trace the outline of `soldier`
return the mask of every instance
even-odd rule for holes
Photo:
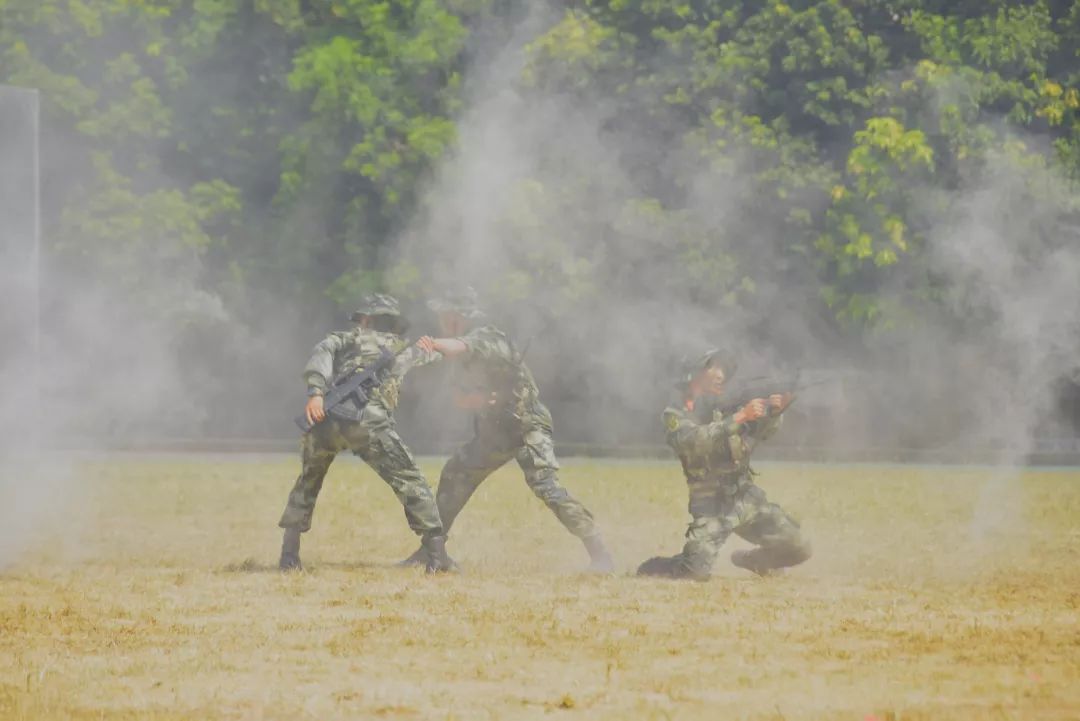
[[[317,345],[304,370],[308,398],[305,414],[314,427],[301,438],[302,470],[294,485],[279,524],[285,530],[279,566],[283,570],[302,568],[299,556],[300,534],[310,529],[314,506],[328,469],[338,452],[349,449],[368,463],[393,490],[402,504],[410,528],[420,536],[428,572],[454,570],[445,550],[445,534],[432,491],[417,466],[411,453],[396,431],[393,415],[402,378],[410,368],[438,360],[438,354],[412,346],[400,353],[365,406],[359,407],[353,398],[326,412],[322,403],[330,380],[340,380],[368,366],[379,358],[384,348],[396,353],[407,346],[402,334],[406,328],[396,299],[383,293],[365,296],[361,306],[350,318],[358,324],[350,331],[332,333]]]
[[[681,554],[671,557],[653,557],[640,566],[637,574],[708,579],[716,554],[732,532],[758,546],[752,550],[737,550],[730,556],[734,565],[764,576],[784,567],[800,564],[810,557],[810,548],[797,523],[776,504],[768,502],[764,491],[753,482],[754,473],[749,466],[750,455],[756,444],[773,434],[780,425],[782,414],[793,399],[793,393],[773,394],[767,399],[755,399],[728,416],[709,412],[709,400],[721,397],[726,383],[736,370],[735,362],[714,348],[684,363],[678,401],[663,411],[668,443],[680,458],[689,488],[689,510],[692,520],[686,532],[686,542]]]
[[[539,401],[537,384],[507,334],[492,325],[484,324],[474,289],[466,288],[461,292],[428,303],[437,314],[443,338],[422,337],[416,344],[425,351],[438,353],[456,362],[458,374],[455,400],[457,405],[475,413],[475,437],[452,456],[442,470],[437,493],[439,512],[447,532],[477,487],[492,473],[511,459],[515,459],[523,471],[527,485],[548,507],[571,533],[582,540],[591,560],[589,571],[612,572],[613,562],[591,513],[559,484],[552,437],[552,418],[547,408]],[[425,549],[421,548],[402,564],[411,565],[423,562]]]

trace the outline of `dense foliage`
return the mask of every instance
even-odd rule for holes
[[[1080,159],[1080,2],[1061,0],[615,0],[560,3],[529,38],[519,37],[530,4],[467,0],[0,0],[0,82],[40,88],[43,97],[45,237],[54,277],[90,277],[139,302],[140,310],[186,330],[171,341],[181,345],[234,333],[235,320],[257,329],[268,312],[279,318],[323,318],[367,289],[384,288],[418,299],[426,283],[423,259],[394,247],[425,207],[431,174],[453,150],[469,100],[468,73],[491,49],[519,43],[523,60],[512,82],[520,93],[602,102],[606,141],[632,150],[618,159],[625,184],[607,193],[619,212],[590,216],[579,207],[589,178],[570,178],[565,187],[526,186],[507,238],[533,247],[480,284],[511,299],[537,293],[536,280],[579,302],[596,293],[628,293],[649,282],[642,267],[614,275],[598,266],[613,254],[643,262],[688,303],[771,312],[783,286],[803,289],[795,303],[818,308],[837,336],[861,345],[915,322],[929,307],[965,318],[951,286],[936,273],[927,243],[956,216],[951,194],[992,177],[1007,177],[1010,205],[1040,211],[1009,231],[1036,253],[1074,244]],[[581,218],[582,243],[529,231],[536,215]],[[724,222],[704,211],[696,192],[709,183],[726,189]]]

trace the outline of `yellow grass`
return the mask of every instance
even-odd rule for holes
[[[817,550],[813,560],[782,578],[761,580],[742,573],[721,557],[714,580],[702,583],[636,579],[628,574],[647,556],[679,549],[685,521],[685,487],[675,463],[568,462],[562,480],[598,515],[621,566],[616,577],[584,577],[585,554],[508,466],[487,482],[460,518],[450,544],[465,573],[433,578],[390,566],[416,545],[389,490],[362,464],[342,459],[332,470],[302,552],[308,571],[284,576],[274,571],[280,538],[275,524],[298,464],[296,459],[227,459],[83,461],[58,491],[27,552],[0,574],[0,719],[555,719],[1080,719],[1080,473],[782,465],[763,466],[760,481],[772,498],[801,518]]]

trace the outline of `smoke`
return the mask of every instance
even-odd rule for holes
[[[423,204],[384,257],[392,288],[415,304],[437,286],[471,283],[480,290],[492,319],[514,336],[555,415],[556,437],[565,452],[576,438],[603,446],[660,445],[659,414],[671,392],[676,360],[707,346],[724,346],[739,354],[743,376],[794,368],[831,368],[849,378],[842,397],[830,389],[800,401],[780,438],[829,447],[925,447],[989,443],[1013,462],[1022,461],[1054,421],[1053,380],[1070,373],[1080,355],[1080,332],[1064,321],[1080,315],[1080,253],[1075,232],[1066,231],[1061,210],[1075,204],[1075,190],[1048,165],[1031,165],[1039,139],[1014,137],[949,189],[921,199],[922,263],[897,274],[885,292],[920,315],[914,322],[883,330],[864,348],[824,304],[814,263],[792,252],[791,222],[745,179],[765,171],[785,172],[785,158],[737,136],[710,137],[693,129],[679,113],[629,121],[622,111],[627,100],[582,77],[605,74],[575,56],[544,63],[545,33],[568,33],[592,43],[586,18],[543,3],[530,3],[528,15],[507,38],[477,30],[465,76],[465,106],[457,120],[458,144],[422,189]],[[147,437],[200,437],[229,431],[249,436],[285,437],[302,396],[297,376],[308,351],[336,319],[267,282],[242,295],[229,287],[212,249],[191,240],[190,228],[161,225],[176,210],[171,190],[184,184],[161,169],[144,171],[135,187],[92,212],[94,227],[66,226],[53,206],[46,233],[65,246],[45,269],[42,341],[36,369],[44,391],[39,433],[48,447],[122,445]],[[465,428],[445,412],[438,380],[421,369],[405,386],[419,388],[399,416],[407,439],[456,440]],[[63,495],[65,472],[35,485],[33,465],[6,473],[2,489],[24,509],[44,508],[45,498]],[[45,175],[63,179],[76,139],[51,136]],[[294,208],[295,217],[263,219],[315,234],[320,205]],[[108,224],[113,216],[129,217],[140,206],[141,234]],[[120,241],[133,242],[108,254],[80,253],[79,246]],[[658,53],[651,68],[660,75],[683,72]],[[27,401],[9,393],[3,403],[19,409]],[[992,488],[986,507],[1006,507]],[[215,93],[213,77],[194,86]]]
[[[980,176],[968,178],[933,231],[928,249],[937,271],[947,284],[946,306],[959,318],[978,319],[979,334],[958,347],[945,343],[943,356],[952,379],[950,398],[967,411],[955,421],[966,428],[966,438],[995,445],[1002,467],[988,473],[975,504],[970,525],[970,541],[984,551],[993,541],[1014,543],[1024,536],[1025,523],[1018,469],[1038,447],[1041,434],[1059,432],[1054,426],[1059,379],[1070,376],[1080,352],[1080,335],[1070,323],[1080,310],[1080,249],[1062,221],[1062,209],[1068,207],[1070,182],[1026,152],[1039,139],[1013,137],[1000,150],[990,154]],[[923,412],[934,413],[930,405]]]
[[[440,167],[425,194],[425,207],[399,242],[399,268],[419,267],[420,273],[401,272],[402,277],[427,276],[435,287],[471,282],[486,298],[494,322],[508,329],[546,390],[543,396],[561,411],[556,422],[566,437],[585,437],[602,444],[655,443],[657,413],[669,393],[673,362],[691,346],[720,342],[745,346],[753,359],[760,345],[744,341],[747,321],[727,309],[694,304],[691,297],[699,286],[731,286],[724,291],[733,299],[739,292],[731,248],[709,247],[699,230],[722,227],[735,211],[736,198],[728,186],[730,178],[697,178],[704,169],[694,165],[686,174],[688,203],[673,213],[652,201],[649,173],[642,172],[640,150],[618,125],[618,106],[613,99],[551,85],[522,82],[531,73],[529,44],[561,18],[538,3],[505,46],[480,48],[467,74],[467,109],[458,120],[459,138],[455,153]],[[699,276],[684,284],[687,267]],[[439,434],[435,424],[427,424],[426,433]]]
[[[803,417],[784,433],[826,447],[910,447],[987,446],[1006,462],[1022,463],[1043,432],[1062,433],[1054,423],[1054,382],[1069,372],[1080,350],[1078,334],[1060,323],[1080,310],[1080,248],[1060,230],[1062,214],[1076,193],[1032,147],[1012,137],[954,185],[915,199],[923,243],[918,262],[900,267],[879,291],[884,302],[902,305],[918,317],[873,333],[866,347],[854,342],[822,302],[812,262],[792,260],[789,221],[740,180],[772,168],[782,173],[784,159],[732,141],[729,152],[707,160],[699,150],[703,139],[672,117],[656,116],[648,127],[628,127],[619,116],[620,100],[595,83],[582,89],[571,57],[565,78],[549,79],[533,61],[545,50],[540,38],[566,32],[565,24],[585,23],[581,16],[557,14],[537,5],[506,45],[479,48],[466,75],[467,104],[458,122],[459,143],[425,190],[426,204],[397,244],[400,278],[429,277],[429,287],[472,282],[486,298],[493,318],[525,346],[545,399],[556,408],[556,435],[562,439],[587,438],[601,444],[658,444],[662,437],[657,420],[671,388],[676,358],[702,347],[719,345],[736,350],[748,375],[768,374],[782,368],[832,368],[847,376],[843,391],[826,390],[792,410]],[[647,142],[683,136],[685,142],[665,144],[663,155]],[[658,55],[654,72],[679,72]],[[420,418],[425,434],[439,434],[438,423]],[[416,286],[404,282],[398,290],[416,293]]]

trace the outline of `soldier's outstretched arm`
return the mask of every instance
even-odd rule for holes
[[[417,341],[416,345],[424,352],[441,354],[443,357],[450,358],[460,355],[468,351],[469,349],[465,342],[458,338],[433,338],[429,336],[423,336]]]
[[[442,353],[432,350],[425,350],[418,341],[398,353],[391,368],[391,375],[399,379],[403,378],[411,369],[442,361],[445,357]]]

